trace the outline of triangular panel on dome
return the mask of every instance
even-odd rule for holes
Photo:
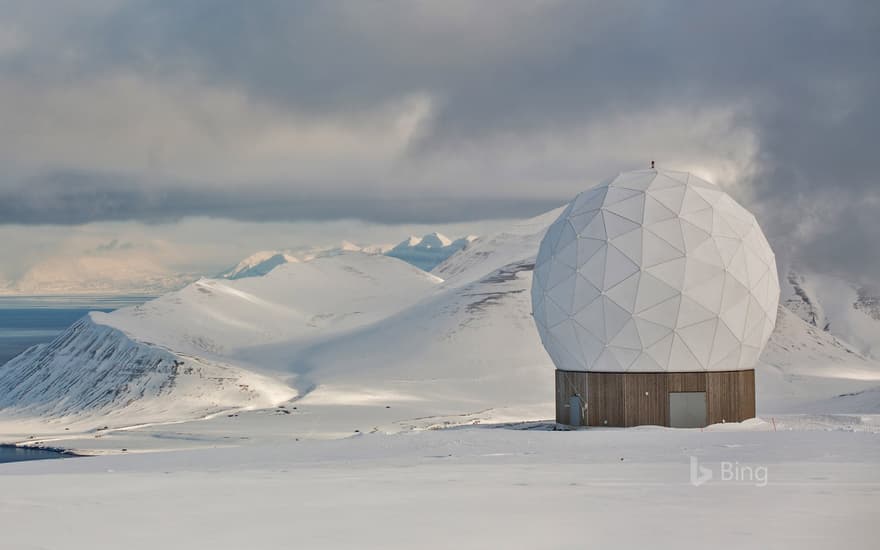
[[[732,216],[726,215],[726,212],[720,209],[715,209],[713,212],[713,224],[714,224],[712,233],[717,236],[727,237],[733,239],[741,240],[743,236],[738,233],[733,227],[730,222],[733,218]]]
[[[748,288],[749,286],[749,279],[747,266],[745,258],[745,252],[744,247],[740,246],[736,251],[727,268],[727,272]]]
[[[579,327],[572,320],[565,320],[549,330],[554,336],[560,345],[571,355],[577,357],[581,357],[581,347],[578,338]]]
[[[686,259],[682,257],[667,261],[654,265],[643,267],[644,270],[674,288],[679,289],[683,288],[686,269]]]
[[[735,216],[726,216],[725,219],[738,237],[743,238],[750,234],[753,228],[756,224],[756,222],[749,220],[744,220]]]
[[[675,334],[671,332],[670,334],[666,336],[656,343],[646,348],[645,352],[660,366],[662,371],[666,371],[670,365],[669,361],[671,349]]]
[[[685,245],[685,250],[689,253],[691,253],[695,250],[703,243],[711,238],[711,234],[690,222],[684,219],[680,219],[682,235]]]
[[[551,329],[563,321],[569,318],[568,312],[562,307],[549,297],[545,296],[544,304],[546,324],[546,328]]]
[[[606,246],[607,241],[582,237],[577,240],[578,249],[577,254],[577,262],[578,266],[585,264],[594,254]]]
[[[556,286],[567,279],[574,276],[575,270],[564,263],[554,259],[551,263],[550,271],[547,279],[545,289],[549,290]]]
[[[617,186],[614,182],[608,188],[604,202],[604,208],[638,196],[643,196],[643,192]]]
[[[719,270],[717,275],[692,287],[686,286],[685,294],[703,307],[714,312],[720,312],[722,309],[722,302],[725,277],[725,273]]]
[[[722,312],[746,300],[749,294],[749,290],[735,278],[728,273],[725,273],[724,277],[724,281],[722,301]]]
[[[652,224],[658,222],[674,218],[677,214],[665,206],[650,194],[646,194],[645,196],[643,220],[643,224],[647,226]]]
[[[571,225],[579,236],[583,236],[584,229],[593,221],[595,217],[600,215],[601,209],[595,209],[590,211],[584,212],[576,215],[572,215],[569,219]],[[602,237],[604,240],[604,226],[603,224]]]
[[[558,251],[563,249],[572,243],[576,241],[578,235],[575,231],[571,223],[567,220],[561,225],[560,230],[554,250],[558,252]]]
[[[712,208],[712,205],[708,202],[692,187],[687,187],[682,203],[681,212],[682,214],[704,210]]]
[[[609,345],[613,345],[619,347],[632,349],[641,351],[642,347],[642,342],[637,328],[635,319],[629,318],[621,330],[610,340]]]
[[[684,253],[680,250],[659,236],[654,233],[650,230],[643,231],[642,256],[641,266],[647,267],[683,257]]]
[[[706,232],[714,234],[715,224],[714,220],[715,216],[713,211],[710,207],[706,209],[693,211],[681,214],[680,218],[692,224],[702,230]]]
[[[591,333],[594,337],[602,342],[606,342],[605,324],[604,301],[602,298],[597,298],[579,311],[575,312],[572,318],[586,331]]]
[[[643,220],[644,214],[645,197],[643,193],[638,193],[634,196],[613,204],[607,204],[603,207],[606,211],[611,212],[629,220],[637,224],[641,224]]]
[[[672,211],[677,214],[681,212],[681,208],[685,193],[686,186],[668,179],[666,180],[671,183],[662,188],[660,187],[655,188],[653,183],[646,192],[646,195],[650,196]]]
[[[697,246],[695,249],[688,252],[689,257],[707,264],[718,266],[722,268],[724,267],[724,262],[721,256],[714,239],[710,239]]]
[[[592,370],[599,372],[622,372],[624,369],[619,363],[615,357],[607,347],[599,356],[592,367]]]
[[[680,335],[674,334],[668,364],[668,371],[673,372],[681,371],[686,372],[706,370],[706,366],[702,364],[686,344]]]
[[[693,186],[694,190],[705,200],[714,207],[724,195],[724,192],[710,184],[703,186]]]
[[[546,348],[557,368],[564,370],[577,371],[586,371],[587,368],[578,355],[568,352],[553,334],[548,332],[546,336]]]
[[[718,317],[718,312],[707,309],[688,296],[687,294],[683,294],[681,300],[676,327],[680,328],[688,326]]]
[[[665,169],[660,172],[668,177],[672,179],[680,182],[687,185],[689,178],[689,173],[684,171],[672,170]]]
[[[748,311],[748,300],[742,300],[742,301],[724,309],[720,316],[738,339],[744,341],[745,325]]]
[[[635,263],[641,264],[642,260],[642,254],[643,232],[641,228],[637,228],[632,231],[623,234],[610,241],[613,245]]]
[[[754,222],[754,216],[739,204],[731,197],[725,194],[718,202],[718,208],[724,211],[726,215],[739,218],[742,221],[751,223]]]
[[[572,312],[578,312],[592,302],[601,295],[601,290],[591,283],[579,273],[575,279],[574,294],[573,301]]]
[[[732,353],[737,350],[741,342],[733,333],[722,319],[719,319],[712,344],[712,349],[709,362],[710,367],[714,369],[718,364]]]
[[[704,262],[689,256],[686,260],[684,287],[685,291],[698,286],[712,279],[723,275],[725,271],[721,266]]]
[[[658,191],[673,188],[681,188],[682,190],[686,187],[684,183],[665,174],[661,172],[659,172],[648,188],[648,191]],[[673,210],[679,211],[675,207]]]
[[[622,370],[624,371],[628,370],[635,360],[641,355],[641,351],[632,349],[613,346],[609,346],[608,349],[614,357]]]
[[[632,313],[635,309],[635,305],[639,288],[640,272],[636,271],[634,274],[610,288],[606,291],[606,295],[623,308]]]
[[[751,327],[758,326],[762,328],[764,327],[764,320],[767,316],[767,313],[762,305],[756,300],[754,296],[749,295],[749,303],[748,314],[746,314],[746,326]],[[746,332],[748,335],[750,328]]]
[[[571,312],[574,305],[576,282],[581,277],[572,269],[571,276],[563,280],[553,287],[545,290],[545,296],[551,298],[557,304],[565,310]]]
[[[612,244],[607,247],[605,267],[604,289],[609,289],[639,271],[639,266]]]
[[[583,216],[590,216],[590,220],[578,230],[579,236],[583,238],[589,238],[601,240],[605,240],[608,238],[601,209],[596,211],[587,213]],[[579,227],[583,220],[579,220],[576,222]]]
[[[631,319],[631,314],[606,296],[603,296],[604,303],[605,341],[609,341],[620,332],[629,319]]]
[[[757,348],[763,347],[762,337],[764,316],[762,315],[758,323],[754,325],[749,325],[747,322],[746,330],[743,342],[744,346],[751,346]]]
[[[644,271],[640,273],[638,292],[635,303],[635,311],[638,312],[645,310],[680,294],[680,291],[657,278],[647,272]]]
[[[759,280],[751,289],[752,294],[762,306],[769,316],[775,309],[775,305],[778,300],[778,286],[773,285],[778,285],[775,272],[769,271],[763,276]],[[774,288],[777,295],[776,297],[773,296]]]
[[[636,314],[637,318],[643,319],[672,329],[676,326],[681,299],[681,295],[677,295],[663,302]]]
[[[713,341],[718,320],[715,316],[713,318],[681,328],[676,331],[699,362],[701,368],[707,368],[709,364]]]
[[[758,255],[756,250],[751,246],[744,246],[744,258],[746,263],[746,267],[748,275],[748,281],[751,286],[757,285],[765,274],[769,271],[769,267],[767,265]]]
[[[613,186],[623,188],[639,191],[644,191],[649,186],[656,176],[656,171],[639,171],[627,172],[619,175],[613,182]]]
[[[577,271],[591,283],[599,289],[604,289],[605,270],[607,245],[603,244],[604,245],[585,262],[580,265]]]
[[[612,239],[627,232],[631,231],[640,227],[639,224],[607,210],[603,210],[602,213],[604,221],[606,234],[608,239]]]
[[[741,240],[718,236],[715,235],[713,239],[716,245],[725,267],[729,265],[737,251],[742,245]]]
[[[651,346],[670,334],[673,329],[647,320],[636,317],[633,320],[638,330],[640,339],[644,347]]]
[[[555,261],[559,261],[575,270],[578,265],[578,240],[577,238],[569,243],[565,247],[558,250],[554,256]]]
[[[647,353],[643,351],[625,372],[661,372],[665,370],[665,367],[660,365]]]
[[[605,347],[603,342],[602,342],[590,333],[583,330],[578,330],[577,334],[580,345],[580,355],[584,363],[588,368],[592,368],[596,360]],[[579,324],[575,326],[579,328]]]
[[[677,249],[683,254],[686,249],[681,227],[680,219],[671,219],[652,224],[646,229],[658,236]]]
[[[603,203],[608,189],[607,186],[601,186],[581,193],[573,202],[573,207],[570,213],[571,217],[593,210],[598,209]]]
[[[709,370],[716,371],[724,371],[739,370],[740,360],[742,353],[742,345],[738,340],[732,350],[724,357],[712,366]]]

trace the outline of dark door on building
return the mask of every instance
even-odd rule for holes
[[[706,392],[669,392],[669,422],[671,427],[682,428],[692,428],[703,427],[707,425],[707,417],[706,396]]]

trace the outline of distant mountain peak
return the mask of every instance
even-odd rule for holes
[[[472,242],[476,237],[468,236],[453,240],[438,232],[432,232],[420,237],[411,236],[397,245],[385,254],[400,259],[424,270],[429,271]]]

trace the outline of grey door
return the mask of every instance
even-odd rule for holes
[[[569,425],[576,426],[582,425],[582,406],[580,396],[574,395],[569,398]]]
[[[706,404],[706,392],[669,392],[669,410],[670,426],[678,428],[693,428],[706,426],[707,411]]]

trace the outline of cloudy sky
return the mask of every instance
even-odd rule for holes
[[[511,219],[539,214],[619,170],[646,167],[651,159],[668,168],[691,170],[717,182],[757,213],[783,261],[866,280],[880,280],[880,189],[875,172],[880,122],[880,5],[876,2],[756,2],[408,1],[101,0],[34,2],[0,0],[0,282],[13,280],[50,258],[93,254],[148,255],[152,261],[175,270],[211,270],[259,248],[331,243],[338,240],[393,241],[426,228],[471,234],[501,227]]]

